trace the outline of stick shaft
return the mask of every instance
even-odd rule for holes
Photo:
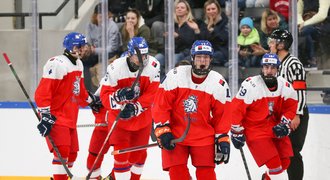
[[[241,148],[239,149],[241,154],[244,165],[248,178],[248,180],[251,180],[251,177],[248,167],[244,153],[243,149]]]

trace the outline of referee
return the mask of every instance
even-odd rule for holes
[[[304,168],[303,161],[301,153],[300,153],[302,149],[304,144],[308,126],[309,114],[306,104],[306,73],[304,69],[302,64],[298,58],[293,56],[289,53],[289,49],[293,41],[293,38],[290,32],[286,30],[280,30],[278,29],[273,31],[269,38],[268,44],[272,53],[276,53],[278,56],[281,62],[279,69],[278,76],[282,76],[284,78],[294,86],[292,87],[296,90],[298,99],[298,106],[295,118],[291,122],[291,127],[293,131],[290,135],[291,142],[294,155],[291,159],[290,167],[287,169],[289,180],[303,180]]]

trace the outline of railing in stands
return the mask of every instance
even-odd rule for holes
[[[57,16],[59,12],[63,9],[70,0],[64,0],[60,6],[53,12],[42,12],[38,13],[39,21],[39,29],[42,29],[42,17],[45,16]],[[27,13],[21,12],[23,13],[0,13],[0,17],[22,17],[21,26],[24,30],[25,26],[25,17],[32,16],[32,13]],[[74,18],[77,19],[78,17],[78,0],[74,0]]]

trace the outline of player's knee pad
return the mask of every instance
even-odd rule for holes
[[[289,157],[285,158],[282,158],[281,161],[282,165],[282,169],[285,170],[289,167],[290,163],[291,162]]]
[[[96,159],[97,155],[98,154],[90,153],[89,152],[87,159],[87,168],[90,170],[92,167]],[[104,155],[100,155],[98,162],[96,163],[94,169],[96,169],[100,168],[103,161]]]
[[[278,157],[280,156],[276,156],[274,157],[267,162],[266,163],[265,165],[267,166],[269,173],[270,174],[278,174],[282,172],[283,171],[281,161],[282,160]]]
[[[206,179],[211,180],[216,180],[216,175],[213,167],[202,166],[198,166],[197,168],[196,166],[196,176],[198,180],[202,180]]]
[[[147,156],[147,151],[145,150],[141,150],[143,151],[138,151],[131,153],[129,158],[129,162],[133,164],[144,164],[146,160]]]
[[[68,159],[68,166],[69,168],[72,167],[77,157],[77,152],[70,152]]]
[[[188,168],[186,164],[181,164],[183,165],[178,165],[170,167],[169,170],[170,179],[173,180],[190,180],[190,176]]]

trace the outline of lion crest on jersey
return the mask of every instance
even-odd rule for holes
[[[76,76],[76,79],[73,84],[74,88],[73,89],[73,94],[77,96],[80,94],[80,77]]]
[[[198,101],[196,96],[192,95],[190,95],[186,100],[185,99],[183,103],[184,105],[184,111],[187,113],[197,112],[197,103]]]
[[[269,115],[272,115],[274,110],[274,103],[275,102],[271,101],[269,102],[268,103]]]

